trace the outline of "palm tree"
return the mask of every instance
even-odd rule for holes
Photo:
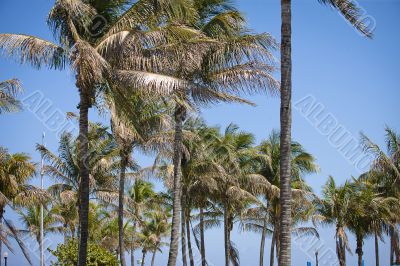
[[[348,227],[356,236],[356,244],[357,242],[356,252],[358,255],[358,266],[362,266],[363,244],[364,239],[369,235],[378,233],[379,228],[385,227],[389,227],[391,220],[398,215],[400,206],[398,198],[388,197],[383,197],[375,191],[375,186],[367,181],[359,180],[354,180],[352,187],[353,191],[351,201],[351,211],[350,211]]]
[[[48,175],[58,182],[50,186],[48,190],[56,199],[68,205],[72,200],[77,207],[81,204],[79,196],[81,179],[80,173],[79,156],[80,140],[68,132],[62,134],[59,143],[58,154],[53,153],[48,149],[42,145],[38,144],[37,148],[42,155],[44,159],[48,164],[44,166],[44,173]],[[88,135],[88,166],[90,170],[90,178],[89,195],[97,199],[107,201],[116,197],[116,192],[115,173],[118,168],[119,164],[117,157],[118,155],[118,149],[112,134],[107,131],[109,129],[99,124],[90,124]],[[79,227],[79,230],[83,229]]]
[[[259,164],[257,172],[268,182],[269,187],[262,195],[266,201],[265,205],[253,210],[253,213],[261,210],[258,226],[261,232],[260,259],[260,265],[263,265],[264,244],[266,235],[268,231],[267,224],[273,229],[271,243],[270,264],[274,265],[274,246],[279,247],[280,240],[279,236],[280,220],[279,222],[280,212],[280,190],[279,186],[280,182],[280,157],[281,151],[279,137],[279,132],[274,130],[270,135],[268,139],[262,142],[258,147],[258,158]],[[293,141],[291,145],[291,185],[291,192],[295,202],[292,213],[292,227],[300,222],[306,220],[314,198],[311,188],[306,185],[304,181],[304,175],[317,172],[318,168],[315,162],[315,158],[304,149],[301,144]],[[314,228],[299,227],[292,229],[291,233],[304,232],[316,233]],[[302,214],[307,215],[303,218]],[[257,228],[253,226],[250,227]]]
[[[154,202],[156,195],[152,183],[148,182],[138,179],[136,179],[131,187],[128,191],[127,204],[128,219],[132,224],[131,231],[129,237],[130,242],[131,264],[133,265],[135,262],[134,253],[137,246],[137,232],[138,226],[144,225],[144,218],[143,216],[146,209],[151,208]]]
[[[385,197],[390,197],[399,198],[400,192],[399,188],[400,172],[400,136],[392,129],[388,127],[385,128],[386,136],[385,140],[387,149],[387,154],[381,148],[365,135],[361,133],[361,139],[365,151],[372,155],[375,160],[373,162],[370,170],[367,174],[363,175],[364,179],[375,185],[378,193]],[[399,223],[398,219],[393,219],[391,222],[392,226],[389,227],[390,247],[390,263],[393,264],[400,263],[400,258],[399,237],[396,229],[394,225]]]
[[[39,245],[39,251],[42,250],[40,238],[40,229],[41,217],[40,206],[28,206],[25,211],[19,211],[20,219],[21,222],[26,229],[20,229],[19,232],[30,235],[36,240]],[[63,230],[63,226],[59,224],[63,219],[55,213],[54,213],[52,209],[48,210],[47,208],[44,208],[43,225],[43,231],[44,237],[49,233],[61,233]]]
[[[153,253],[151,261],[151,266],[154,266],[156,253],[161,250],[159,249],[164,245],[168,243],[162,242],[162,238],[166,237],[168,234],[170,229],[170,225],[168,222],[169,217],[169,212],[165,213],[165,210],[154,210],[147,214],[149,221],[145,222],[142,230],[139,234],[143,248],[143,252],[142,265],[144,265],[145,256],[148,251],[150,251]]]
[[[280,236],[280,246],[279,265],[284,266],[291,265],[291,218],[291,208],[292,196],[290,183],[291,177],[291,166],[290,162],[291,152],[291,106],[292,84],[292,63],[291,52],[292,48],[291,39],[291,0],[281,0],[281,54],[281,95],[280,118],[280,127],[281,131],[280,142],[281,151],[280,178],[281,182],[280,186],[281,210],[280,223],[281,221]],[[338,10],[352,25],[364,35],[368,37],[372,37],[372,33],[363,22],[360,10],[355,1],[349,0],[318,0],[322,3],[330,6]]]
[[[155,150],[159,144],[160,133],[163,129],[167,129],[169,117],[157,102],[147,102],[137,93],[130,96],[128,101],[120,101],[117,95],[109,96],[108,98],[112,117],[111,121],[113,134],[119,147],[120,159],[121,164],[120,169],[118,214],[119,224],[119,247],[122,265],[125,265],[124,250],[124,234],[123,230],[124,218],[124,208],[125,174],[127,166],[132,166],[131,157],[132,152],[138,148],[146,151],[151,150]]]
[[[29,255],[19,233],[11,221],[4,219],[5,206],[9,205],[12,207],[27,206],[30,204],[40,204],[50,199],[45,191],[28,184],[28,182],[35,173],[36,165],[30,161],[32,160],[27,154],[21,153],[10,154],[7,149],[0,147],[0,227],[0,249],[3,242],[7,246],[9,250],[13,252],[13,249],[8,240],[8,236],[14,238],[17,242],[29,264],[32,265]],[[5,226],[3,228],[3,221]]]
[[[115,45],[116,36],[120,39],[122,33],[126,37],[128,32],[139,33],[131,30],[139,28],[161,8],[165,13],[169,10],[180,11],[173,2],[173,8],[170,8],[171,1],[154,1],[146,0],[138,1],[116,19],[114,23],[109,23],[107,28],[91,32],[91,29],[96,29],[96,20],[91,19],[99,14],[96,8],[103,8],[107,11],[116,3],[119,8],[125,1],[108,1],[114,4],[108,5],[95,0],[87,2],[80,0],[69,1],[65,0],[58,0],[50,11],[47,22],[53,31],[58,44],[32,36],[20,34],[0,34],[0,49],[4,50],[8,55],[19,57],[21,63],[30,63],[37,68],[44,66],[53,69],[63,70],[68,64],[75,75],[80,97],[79,110],[80,117],[79,122],[79,154],[80,188],[79,192],[80,202],[79,214],[80,226],[80,237],[78,265],[86,265],[88,229],[89,191],[88,144],[88,111],[95,102],[96,93],[107,81],[117,81],[121,84],[128,81],[132,83],[132,79],[123,79],[120,72],[115,69],[100,55]],[[136,87],[143,88],[143,81],[158,82],[158,86],[165,88],[170,84],[164,84],[165,77],[153,75],[147,72],[131,73],[124,71],[125,76],[129,75],[135,77],[140,76],[142,80],[135,80]],[[108,18],[116,18],[111,14]]]
[[[330,176],[323,189],[323,197],[317,204],[316,213],[313,219],[314,225],[318,222],[329,225],[335,225],[336,231],[335,235],[336,245],[336,252],[340,266],[346,266],[346,250],[351,253],[351,252],[346,231],[348,229],[351,209],[351,203],[353,190],[350,183],[348,182],[341,186],[337,186],[333,177]]]
[[[19,80],[15,79],[11,79],[4,81],[0,82],[0,114],[3,112],[10,112],[17,111],[21,109],[21,104],[19,100],[15,97],[23,90],[20,83]]]

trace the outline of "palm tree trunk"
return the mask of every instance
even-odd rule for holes
[[[141,266],[144,266],[145,265],[145,261],[146,251],[144,250],[142,250],[142,255],[143,253],[142,257]]]
[[[281,207],[280,224],[280,231],[279,235],[280,239],[279,260],[279,266],[291,266],[291,260],[291,184],[290,180],[291,176],[291,92],[292,88],[291,79],[292,72],[291,51],[291,0],[281,0],[281,17],[282,21],[281,32],[281,96],[280,119],[281,132],[280,139],[280,147],[281,151],[280,158],[280,203]]]
[[[135,261],[134,252],[135,251],[134,248],[133,243],[131,246],[131,251],[130,249],[131,253],[130,256],[131,254],[131,266],[134,266],[135,265]]]
[[[262,266],[263,266],[264,254],[265,246],[266,232],[267,228],[266,217],[264,217],[262,232],[261,239],[260,248],[260,252],[259,265]]]
[[[90,106],[90,99],[88,94],[79,86],[77,86],[80,90],[80,102],[79,109],[80,107],[79,128],[79,173],[80,177],[79,196],[79,228],[80,232],[79,239],[78,266],[85,266],[86,264],[87,253],[88,229],[89,196],[89,176],[88,153],[88,114]]]
[[[175,112],[175,128],[174,151],[174,156],[173,160],[174,168],[173,195],[173,203],[171,233],[170,245],[168,261],[168,266],[176,266],[176,262],[178,253],[179,243],[179,235],[180,217],[179,217],[181,210],[181,197],[180,199],[181,191],[181,163],[182,155],[183,121],[185,118],[185,110],[183,106],[177,105]]]
[[[204,230],[204,212],[203,208],[200,208],[200,241],[201,257],[202,261],[201,264],[202,266],[206,266],[205,248]]]
[[[363,250],[362,251],[363,243],[363,239],[362,237],[358,235],[356,240],[357,244],[356,252],[358,255],[358,266],[362,266],[362,262]]]
[[[190,266],[194,266],[194,260],[192,247],[191,242],[190,224],[190,212],[191,214],[190,208],[186,206],[186,220],[187,240],[187,244],[189,256]]]
[[[270,266],[274,266],[274,259],[275,253],[274,255],[275,251],[274,249],[275,247],[275,243],[276,239],[275,228],[274,231],[272,235],[271,243],[270,254]]]
[[[125,174],[126,168],[128,161],[129,152],[125,150],[121,150],[120,153],[121,164],[120,167],[119,193],[118,219],[118,223],[119,243],[119,252],[121,264],[121,266],[126,266],[125,255],[124,256],[125,251],[124,244],[124,204]],[[124,149],[124,147],[121,148]]]
[[[182,264],[183,266],[187,266],[187,260],[186,241],[186,233],[185,226],[186,228],[185,217],[185,207],[186,209],[185,202],[185,197],[186,196],[182,195],[181,200],[181,209],[182,207],[181,214],[181,242],[182,260]]]
[[[224,236],[225,254],[225,266],[229,266],[230,258],[230,243],[229,234],[228,223],[229,215],[228,211],[227,204],[225,204],[224,209]]]
[[[3,220],[4,210],[4,206],[0,206],[0,236],[4,235],[3,234],[2,225],[3,227]],[[3,257],[2,248],[2,242],[0,237],[0,266],[2,265],[2,255]]]
[[[338,258],[340,266],[346,266],[346,264],[344,254],[345,251],[342,240],[338,235],[336,242],[336,251]]]
[[[156,250],[154,250],[151,261],[151,266],[154,266],[155,258],[156,254]]]
[[[375,240],[375,254],[376,262],[376,266],[379,266],[379,244],[378,235],[376,231],[374,236]]]
[[[391,226],[389,230],[390,240],[390,265],[393,265],[394,263],[394,235],[393,237],[394,231],[392,227]]]

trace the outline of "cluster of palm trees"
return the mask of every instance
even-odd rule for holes
[[[17,206],[27,196],[37,197],[42,203],[52,195],[51,209],[46,212],[55,230],[61,230],[66,237],[79,236],[78,265],[86,265],[87,243],[93,235],[90,220],[93,215],[91,201],[105,209],[112,208],[117,218],[118,238],[117,252],[122,266],[126,265],[124,251],[136,248],[136,230],[150,239],[143,244],[143,256],[150,250],[154,254],[162,244],[161,238],[170,227],[170,237],[168,266],[176,265],[180,239],[183,255],[188,248],[190,264],[193,265],[191,234],[195,237],[202,256],[203,266],[206,262],[204,230],[223,221],[224,228],[226,265],[237,262],[239,257],[230,239],[233,224],[239,222],[244,230],[259,230],[262,235],[260,258],[262,264],[265,238],[268,233],[272,233],[271,260],[273,264],[275,248],[279,265],[291,265],[290,237],[293,232],[310,232],[316,234],[315,229],[301,227],[301,223],[311,218],[318,201],[303,179],[303,175],[317,171],[313,157],[291,138],[291,0],[282,0],[281,82],[276,81],[272,75],[276,68],[273,52],[277,47],[276,41],[268,34],[257,34],[250,31],[241,13],[226,0],[109,0],[57,0],[48,15],[47,22],[54,34],[56,43],[23,34],[0,34],[0,48],[5,54],[38,68],[46,67],[57,70],[72,69],[80,97],[78,108],[79,134],[77,138],[67,132],[61,137],[59,154],[53,153],[39,144],[37,148],[48,163],[44,172],[58,181],[46,192],[26,185],[33,172],[24,173],[8,167],[16,157],[35,168],[25,154],[9,154],[3,148],[4,168],[8,173],[10,185],[2,185],[2,208],[11,201]],[[187,118],[204,105],[221,102],[253,103],[240,96],[258,92],[281,93],[281,133],[274,132],[268,140],[254,148],[252,134],[241,132],[232,124],[223,134],[199,121]],[[144,219],[135,202],[126,192],[126,180],[139,180],[143,177],[158,176],[165,181],[170,197],[156,197],[160,208]],[[350,23],[366,36],[372,35],[363,23],[357,5],[350,0],[323,0],[322,2],[339,10]],[[0,111],[16,110],[21,106],[15,97],[21,88],[16,79],[0,83]],[[91,106],[110,114],[111,131],[99,124],[90,123],[88,117]],[[156,162],[152,169],[139,169],[132,155],[138,150],[150,154],[156,154]],[[382,229],[388,227],[393,239],[393,252],[398,258],[397,231],[394,221],[386,224]],[[38,211],[33,206],[21,215],[28,220]],[[365,180],[380,174],[383,166],[375,167]],[[52,223],[63,215],[68,217],[60,228]],[[127,221],[132,224],[131,234],[127,236]],[[171,210],[171,226],[168,225],[169,217],[166,210]],[[98,18],[106,22],[99,29]],[[390,195],[384,198],[390,202],[396,196]],[[378,155],[380,164],[387,162]],[[198,226],[192,227],[192,221],[198,221]]]

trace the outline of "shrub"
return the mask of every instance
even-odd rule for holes
[[[57,258],[57,262],[52,262],[52,266],[74,266],[77,264],[78,254],[78,243],[76,239],[73,239],[64,244],[59,244],[55,250],[50,250],[51,253]],[[115,255],[103,248],[96,244],[92,243],[88,243],[87,262],[87,266],[118,266],[118,262]]]

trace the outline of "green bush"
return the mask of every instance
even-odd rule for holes
[[[78,252],[78,244],[77,240],[73,239],[66,243],[58,245],[55,251],[50,250],[51,253],[57,258],[57,262],[52,262],[52,266],[74,266],[77,264]],[[88,243],[87,266],[118,266],[118,262],[116,258],[112,253],[105,249],[93,243]]]

